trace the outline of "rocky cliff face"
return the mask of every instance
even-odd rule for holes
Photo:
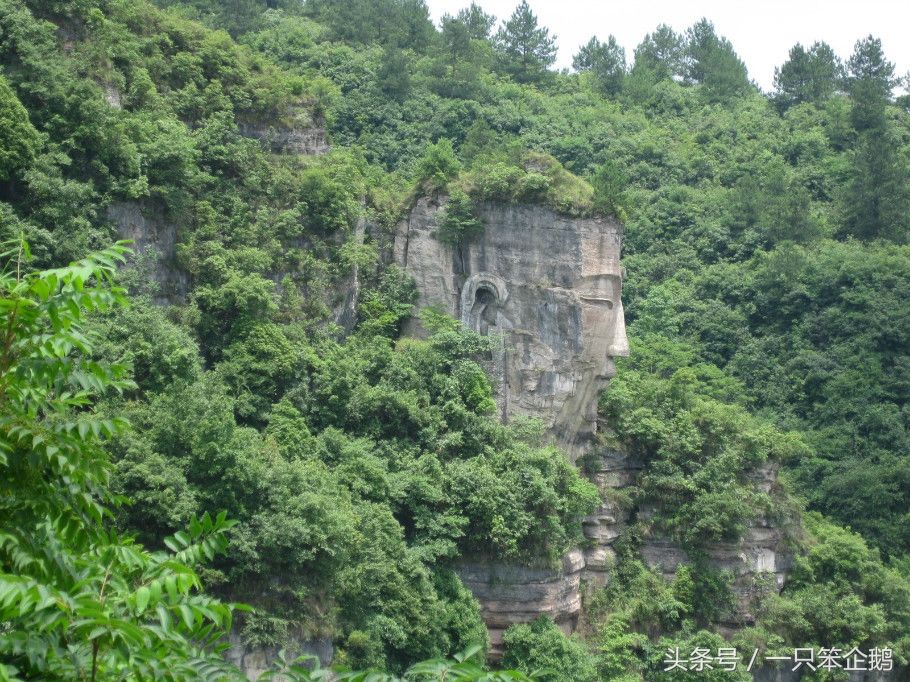
[[[622,229],[617,223],[606,219],[569,219],[543,207],[488,204],[478,211],[486,226],[482,236],[460,247],[451,247],[435,239],[440,203],[422,198],[398,229],[395,241],[395,261],[415,278],[420,296],[418,307],[435,306],[461,320],[465,326],[486,335],[499,335],[504,343],[493,364],[500,410],[504,421],[517,414],[541,418],[560,445],[573,457],[588,450],[596,427],[597,395],[615,373],[614,357],[628,354],[621,298],[622,272],[619,263]]]
[[[289,111],[281,122],[241,121],[238,125],[242,135],[260,140],[275,154],[317,155],[327,153],[330,148],[323,119],[313,116],[308,108],[301,106]]]
[[[176,247],[179,237],[177,227],[166,218],[163,208],[144,201],[116,201],[109,205],[106,218],[116,227],[120,238],[133,240],[139,266],[143,272],[157,284],[158,292],[156,303],[181,303],[189,292],[189,276],[177,266]],[[324,154],[330,149],[323,119],[314,116],[307,106],[297,106],[277,123],[238,121],[238,127],[242,135],[259,140],[274,153],[310,156]],[[352,306],[356,307],[356,292],[360,290],[356,272],[343,288],[342,304],[334,299],[326,303],[335,310],[336,322],[347,329],[354,323],[351,314]],[[114,85],[105,83],[104,87],[107,104],[114,108],[121,108],[121,94]],[[357,236],[362,239],[364,226],[358,224]],[[283,273],[276,273],[276,283]]]
[[[568,634],[576,628],[581,610],[581,587],[585,564],[585,557],[581,550],[576,549],[566,555],[558,569],[529,568],[521,566],[484,563],[463,563],[458,570],[460,578],[481,604],[483,618],[489,630],[491,642],[491,656],[497,657],[502,655],[502,635],[513,624],[528,622],[542,615],[547,615]]]
[[[300,656],[313,656],[320,660],[320,665],[324,667],[329,665],[332,659],[334,650],[331,638],[323,637],[313,639],[301,635],[291,636],[291,642],[287,647],[269,647],[251,646],[245,643],[241,635],[236,631],[231,633],[227,643],[229,647],[225,653],[225,658],[239,668],[249,680],[256,680],[277,660],[280,649],[284,648],[286,659],[291,660]]]
[[[607,584],[616,557],[612,545],[634,516],[646,516],[650,510],[624,507],[622,489],[634,484],[644,465],[622,452],[596,445],[598,395],[615,373],[613,358],[628,354],[621,297],[623,271],[619,263],[622,227],[608,219],[571,219],[540,206],[484,205],[477,211],[485,226],[483,234],[457,248],[438,241],[435,236],[446,198],[419,200],[397,230],[393,259],[415,279],[419,293],[418,307],[438,307],[481,334],[499,335],[503,342],[492,366],[502,420],[518,414],[542,418],[554,440],[576,461],[583,454],[593,465],[591,476],[605,500],[597,511],[584,521],[585,547],[569,553],[557,569],[533,569],[515,566],[466,563],[460,569],[461,578],[478,599],[491,634],[494,657],[501,652],[502,632],[513,624],[547,614],[569,633],[578,625],[585,590]],[[740,542],[705,548],[711,563],[734,574],[738,608],[729,615],[730,627],[750,621],[749,604],[756,589],[781,587],[789,562],[781,532],[765,519],[758,521]],[[683,549],[666,538],[652,537],[646,538],[641,554],[647,564],[669,575],[689,559]],[[776,476],[772,468],[759,473],[757,487],[770,486]],[[408,331],[422,333],[416,320]]]
[[[112,203],[107,210],[107,219],[117,227],[120,238],[132,240],[137,256],[136,261],[141,272],[157,285],[156,303],[173,303],[182,301],[187,295],[189,288],[189,276],[177,266],[176,251],[178,240],[177,226],[162,217],[162,211],[158,208],[139,201],[122,201]]]

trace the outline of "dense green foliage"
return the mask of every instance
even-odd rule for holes
[[[93,255],[67,267],[37,272],[30,270],[28,245],[11,242],[0,278],[0,406],[0,623],[1,679],[111,679],[123,677],[182,680],[224,677],[226,667],[214,644],[231,622],[231,607],[198,592],[202,582],[192,566],[225,551],[230,523],[220,514],[217,519],[190,517],[188,528],[165,540],[168,551],[151,552],[109,528],[105,520],[114,501],[109,485],[110,463],[103,449],[104,442],[127,427],[123,417],[108,419],[94,409],[94,403],[107,392],[129,388],[121,367],[92,361],[93,335],[86,328],[88,314],[124,304],[123,290],[112,285],[115,262],[124,258],[122,245]]]
[[[0,235],[27,237],[34,257],[25,274],[5,274],[3,306],[34,306],[35,320],[3,327],[41,372],[15,372],[8,349],[3,358],[4,429],[2,640],[3,661],[28,678],[122,669],[127,658],[150,676],[167,659],[176,678],[213,663],[211,640],[229,621],[228,608],[197,589],[258,607],[237,617],[236,630],[252,645],[281,647],[300,637],[332,637],[338,663],[402,673],[418,659],[445,657],[487,639],[478,606],[454,572],[461,556],[546,565],[580,539],[580,518],[598,503],[597,493],[531,423],[499,424],[484,364],[492,343],[430,313],[425,340],[398,338],[416,295],[405,273],[383,264],[393,226],[417,195],[447,197],[437,238],[458,245],[484,229],[475,210],[480,202],[539,203],[571,216],[614,215],[626,223],[624,303],[634,351],[601,403],[606,439],[647,463],[643,474],[618,504],[655,511],[636,519],[620,547],[615,580],[589,603],[584,637],[569,639],[545,619],[507,633],[506,663],[549,680],[672,680],[660,665],[666,647],[722,646],[712,626],[731,609],[730,579],[703,561],[705,544],[735,540],[756,519],[769,518],[784,530],[799,559],[782,595],[760,590],[753,623],[736,640],[771,652],[795,645],[893,646],[899,661],[907,658],[910,527],[910,157],[910,113],[892,94],[897,78],[877,39],[865,37],[843,62],[825,43],[793,48],[769,95],[756,91],[732,45],[704,19],[683,33],[659,25],[628,58],[613,38],[593,39],[576,54],[573,73],[553,73],[554,39],[524,2],[500,24],[475,4],[433,26],[423,0],[336,1],[94,0],[43,2],[0,0]],[[178,244],[165,266],[182,277],[162,278],[153,253],[146,253],[124,277],[136,305],[108,310],[121,294],[106,287],[114,251],[65,271],[38,273],[114,242],[118,217],[133,208]],[[637,543],[652,535],[672,536],[694,561],[667,581],[639,561]],[[334,149],[321,157],[281,153],[281,140],[325,125]],[[70,595],[97,628],[50,604],[48,589]],[[763,465],[781,469],[781,484],[757,493],[753,480]],[[52,572],[42,551],[58,545],[66,575]],[[72,335],[90,309],[94,344]],[[60,306],[77,277],[90,297]],[[93,633],[77,646],[65,638],[71,626]],[[355,310],[343,295],[355,278],[361,291]],[[82,471],[64,491],[60,466]],[[73,395],[56,393],[60,382],[77,382]],[[119,366],[130,365],[135,384],[124,384]],[[172,575],[173,592],[150,587]],[[224,548],[207,567],[188,567]],[[115,524],[97,522],[102,505]]]

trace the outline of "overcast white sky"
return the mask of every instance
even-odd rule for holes
[[[772,87],[774,67],[785,62],[790,47],[799,42],[806,46],[817,40],[825,40],[843,58],[849,58],[856,40],[870,34],[881,38],[886,55],[896,66],[897,75],[904,76],[910,69],[910,2],[905,0],[547,0],[529,0],[530,5],[542,24],[556,34],[559,47],[558,67],[569,67],[577,48],[595,34],[602,40],[612,33],[625,48],[630,61],[636,44],[660,23],[666,23],[681,32],[703,16],[714,22],[718,33],[727,37],[746,64],[751,78],[767,91]],[[445,12],[453,13],[470,4],[470,0],[426,0],[436,23]],[[501,20],[510,16],[519,0],[476,0],[478,4]]]

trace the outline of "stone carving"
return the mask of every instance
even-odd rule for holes
[[[501,654],[502,634],[510,625],[547,614],[569,633],[580,619],[582,596],[588,588],[606,585],[616,555],[612,546],[636,512],[641,519],[649,512],[619,504],[622,489],[635,483],[644,464],[619,451],[595,447],[598,395],[615,374],[614,357],[629,355],[622,305],[621,226],[608,219],[570,219],[541,206],[482,205],[478,212],[486,227],[482,235],[456,248],[436,240],[437,217],[445,202],[423,197],[396,230],[393,259],[413,277],[418,287],[418,307],[434,306],[459,319],[467,328],[503,339],[490,364],[503,420],[519,414],[542,418],[553,437],[574,461],[584,453],[594,470],[590,476],[602,493],[603,504],[583,522],[586,546],[567,555],[559,568],[546,569],[490,564],[465,563],[458,569],[463,581],[479,601],[491,635],[493,658]],[[710,562],[733,573],[738,607],[729,617],[729,625],[749,622],[751,595],[764,584],[780,588],[790,561],[781,532],[764,519],[751,527],[742,541],[706,548]],[[683,550],[663,537],[646,538],[641,555],[650,566],[671,574],[679,564],[689,560]],[[768,467],[757,474],[756,486],[768,490],[777,476]],[[406,332],[421,334],[418,322],[412,321]]]
[[[542,418],[555,439],[574,459],[586,450],[595,431],[597,396],[615,372],[613,357],[629,355],[621,302],[622,272],[619,262],[622,233],[621,225],[606,218],[570,219],[543,207],[487,204],[478,211],[486,226],[483,235],[458,248],[441,243],[434,237],[440,203],[422,198],[398,229],[395,242],[395,260],[415,278],[420,294],[419,307],[437,306],[481,334],[501,335],[503,348],[493,363],[499,405],[505,420],[516,414]]]

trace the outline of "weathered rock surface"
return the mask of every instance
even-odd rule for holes
[[[734,611],[723,616],[720,625],[728,629],[734,629],[754,622],[754,615],[751,611],[756,598],[783,588],[786,577],[792,567],[793,555],[791,544],[784,530],[767,517],[759,517],[752,522],[738,541],[713,543],[702,548],[713,568],[731,573],[733,579],[732,588],[736,602]],[[663,537],[654,536],[646,538],[639,551],[643,560],[650,568],[659,570],[668,578],[672,577],[679,565],[692,563],[690,557],[678,543]],[[757,469],[753,476],[757,488],[768,493],[776,479],[777,468],[769,463]],[[639,515],[650,513],[654,510],[640,510]]]
[[[502,655],[502,634],[513,624],[528,622],[541,615],[548,615],[569,634],[575,629],[581,610],[580,584],[585,563],[584,556],[580,550],[573,550],[564,557],[559,569],[533,568],[492,563],[478,564],[462,564],[457,571],[463,582],[480,602],[484,619],[490,632],[492,657],[497,657]]]
[[[569,553],[559,569],[548,570],[489,564],[463,564],[458,573],[480,603],[491,634],[494,656],[501,653],[502,633],[511,625],[547,614],[568,632],[577,627],[584,590],[607,584],[616,556],[613,545],[634,515],[646,519],[654,509],[632,509],[623,489],[634,484],[645,465],[621,451],[595,448],[598,395],[615,373],[612,358],[628,354],[621,297],[622,271],[619,262],[622,228],[607,219],[570,219],[542,206],[482,205],[477,211],[485,226],[482,234],[457,248],[435,239],[445,199],[421,198],[396,231],[393,259],[414,278],[419,293],[418,308],[433,306],[461,320],[464,325],[480,333],[500,336],[503,344],[491,363],[502,420],[521,414],[540,418],[573,460],[586,454],[591,479],[601,491],[603,504],[583,522],[586,548]],[[750,600],[759,589],[780,589],[790,561],[781,531],[766,520],[759,520],[738,543],[719,544],[706,548],[710,563],[733,574],[738,607],[729,617],[730,627],[751,621]],[[690,558],[678,545],[664,538],[650,537],[641,549],[645,562],[669,575]],[[776,479],[776,472],[768,466],[756,473],[756,487],[768,493]],[[416,319],[406,331],[422,334]]]
[[[107,217],[116,227],[120,238],[132,240],[140,271],[145,274],[157,284],[156,303],[172,303],[182,301],[187,295],[189,288],[189,276],[177,266],[176,249],[178,238],[177,226],[161,218],[161,210],[138,201],[119,201],[110,204],[107,210]]]
[[[119,201],[110,204],[107,210],[107,218],[116,228],[120,238],[132,240],[136,257],[131,265],[155,284],[157,292],[153,299],[157,304],[180,303],[185,300],[190,288],[190,277],[177,263],[177,246],[179,239],[177,226],[165,219],[161,208],[138,201]],[[341,277],[330,287],[314,292],[332,312],[332,320],[347,332],[351,331],[356,323],[360,292],[360,268],[355,264],[349,272]],[[358,243],[362,243],[371,226],[363,218],[354,226],[353,237]],[[284,276],[291,273],[284,271],[276,271],[268,274],[277,287],[281,287]],[[339,235],[338,247],[346,236]],[[299,247],[306,244],[295,244]]]
[[[277,658],[280,647],[255,647],[244,644],[242,637],[238,632],[232,631],[228,639],[229,648],[225,651],[225,658],[239,668],[249,680],[255,680],[267,670]],[[291,637],[291,641],[284,647],[287,660],[306,655],[314,656],[319,659],[321,667],[327,666],[331,662],[334,652],[332,641],[330,637],[311,639],[300,637]]]
[[[489,204],[479,207],[479,215],[485,225],[484,233],[463,246],[451,247],[434,238],[442,203],[426,198],[419,200],[407,219],[400,224],[395,239],[395,261],[415,278],[420,296],[418,307],[435,306],[461,320],[468,327],[483,334],[502,335],[502,350],[494,361],[499,404],[504,421],[517,414],[541,418],[557,441],[574,457],[587,450],[596,429],[596,403],[600,391],[615,373],[612,357],[628,354],[621,298],[622,272],[619,263],[622,229],[618,223],[604,218],[570,219],[544,207]]]
[[[282,154],[319,155],[328,152],[330,147],[324,121],[314,119],[306,108],[300,107],[289,113],[281,123],[242,121],[238,123],[241,134],[261,141],[274,153]]]

